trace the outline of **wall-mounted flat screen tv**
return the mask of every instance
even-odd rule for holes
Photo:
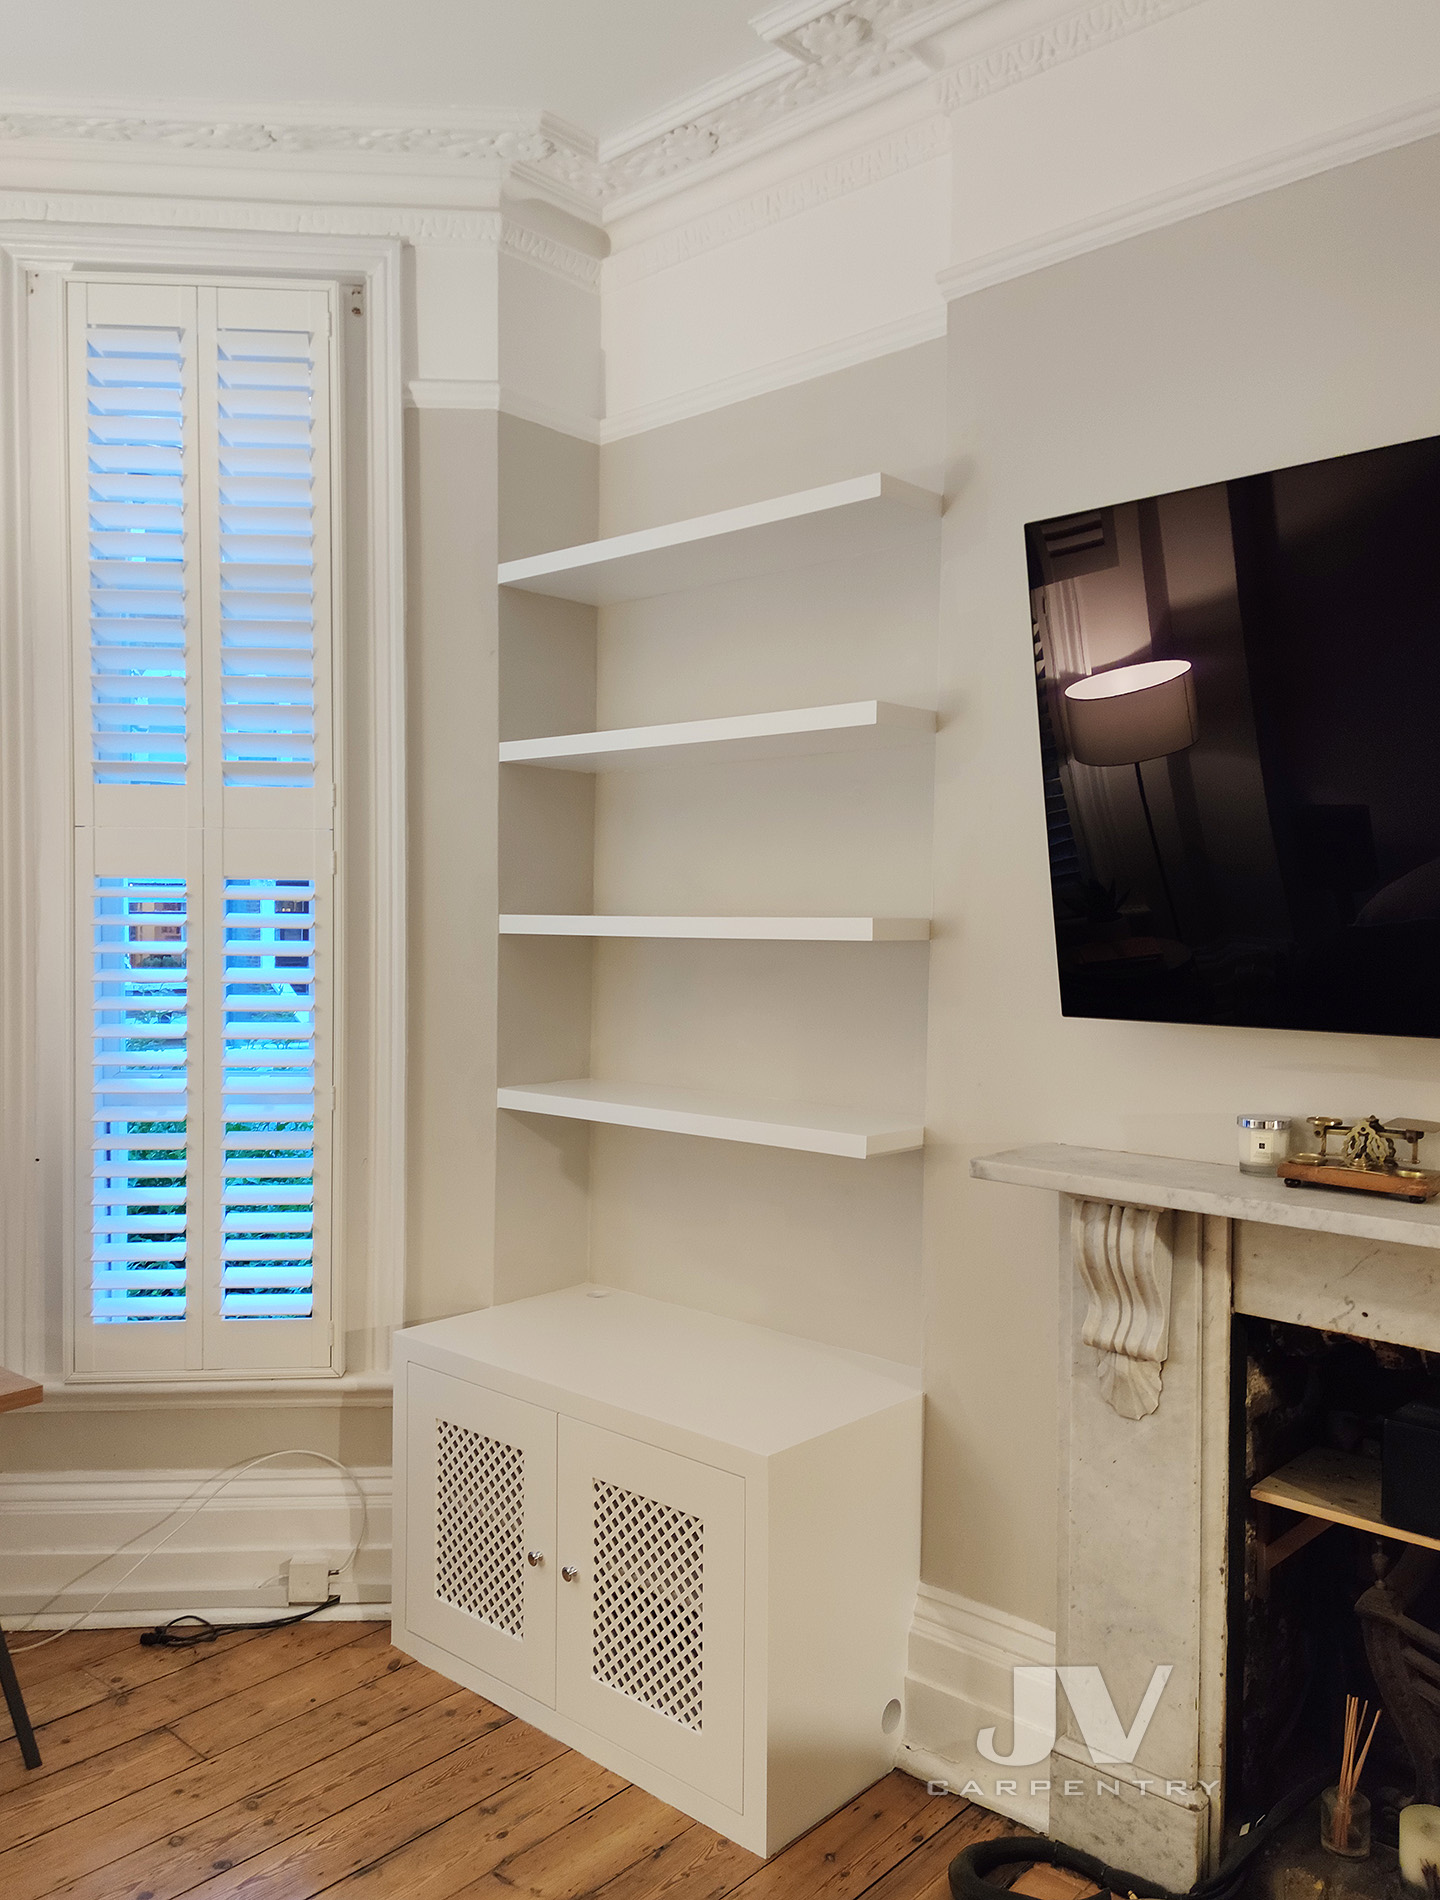
[[[1055,935],[1063,1012],[1071,1016],[1440,1037],[1440,436],[1032,523],[1026,528]]]

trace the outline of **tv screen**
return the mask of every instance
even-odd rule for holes
[[[1065,1015],[1440,1037],[1440,436],[1032,523],[1026,529],[1056,948]]]

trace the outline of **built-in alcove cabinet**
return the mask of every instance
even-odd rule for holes
[[[905,1645],[919,1558],[918,1277],[939,496],[878,473],[673,525],[501,564],[495,1271],[489,1309],[399,1333],[396,1345],[397,1643],[757,1852],[770,1853],[889,1769],[900,1737]]]
[[[908,1371],[665,1303],[591,1286],[517,1302],[400,1333],[395,1364],[397,1511],[396,1641],[413,1654],[757,1852],[771,1853],[887,1770],[894,1752],[918,1549],[921,1395]]]

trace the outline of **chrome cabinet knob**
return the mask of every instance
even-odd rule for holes
[[[563,1565],[561,1573],[562,1579],[567,1582],[572,1582],[576,1580],[579,1574],[577,1566],[571,1565]]]
[[[534,1549],[526,1551],[526,1561],[532,1567],[538,1567],[543,1563],[544,1559],[543,1553]]]

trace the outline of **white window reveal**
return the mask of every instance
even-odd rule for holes
[[[76,278],[68,289],[73,511],[76,860],[83,1031],[73,1344],[79,1378],[337,1372],[331,1264],[335,995],[332,702],[334,293],[327,287],[141,283]]]

